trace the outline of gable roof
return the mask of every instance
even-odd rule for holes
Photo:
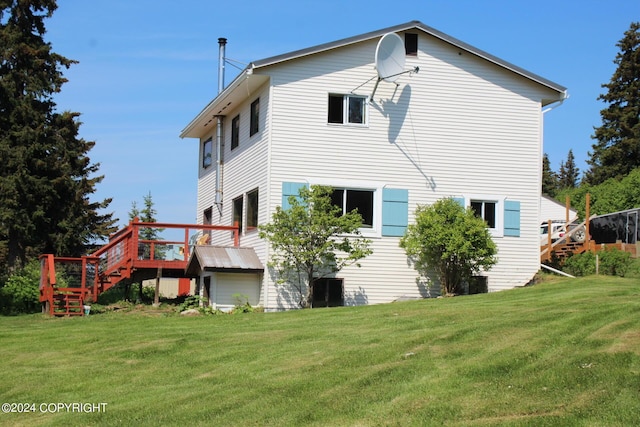
[[[195,246],[189,258],[186,269],[187,275],[194,276],[198,275],[203,271],[242,272],[263,272],[264,268],[253,248],[214,246]]]
[[[247,68],[260,68],[298,58],[323,52],[329,50],[364,41],[381,37],[385,34],[393,32],[400,32],[415,29],[421,30],[425,33],[430,35],[456,47],[523,76],[542,85],[559,92],[564,92],[567,88],[501,59],[489,53],[439,31],[417,20],[406,23],[339,40],[291,52],[267,58],[250,63]]]
[[[254,73],[254,70],[320,53],[380,37],[387,33],[411,30],[419,30],[451,45],[517,74],[523,77],[555,91],[558,95],[557,99],[547,100],[542,106],[567,99],[567,88],[497,57],[462,41],[439,31],[419,21],[415,20],[409,22],[346,38],[266,58],[249,63],[245,69],[192,120],[180,134],[180,138],[191,137],[200,137],[202,129],[212,122],[217,115],[224,115],[224,110],[233,104],[246,98],[248,93],[252,93],[268,80],[268,76]]]

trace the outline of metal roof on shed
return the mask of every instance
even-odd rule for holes
[[[253,248],[214,246],[195,246],[190,256],[186,269],[186,274],[194,276],[198,275],[203,271],[243,272],[263,272],[264,268]]]

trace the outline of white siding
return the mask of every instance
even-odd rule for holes
[[[556,200],[542,196],[540,200],[540,222],[545,222],[549,220],[566,220],[567,214],[566,209],[566,205],[562,204]],[[569,221],[572,221],[577,215],[576,210],[570,208],[569,213]]]
[[[553,96],[550,90],[425,34],[419,34],[419,56],[407,58],[407,70],[418,65],[420,73],[403,75],[397,80],[398,86],[382,81],[368,110],[367,126],[328,125],[327,120],[328,93],[371,95],[375,82],[374,55],[376,39],[255,70],[270,77],[270,82],[228,114],[225,120],[224,176],[223,181],[224,201],[220,223],[231,224],[231,200],[258,186],[260,193],[259,224],[268,221],[281,200],[282,182],[331,181],[369,183],[376,188],[382,186],[409,190],[409,221],[413,222],[413,212],[418,204],[429,204],[441,198],[452,196],[487,195],[521,202],[520,237],[497,237],[499,263],[487,274],[490,291],[524,285],[539,269],[539,220],[542,116],[540,98]],[[344,279],[346,304],[387,303],[403,296],[432,296],[435,288],[419,282],[396,238],[377,236],[372,239],[373,255],[362,261],[362,268],[350,267],[337,274]],[[264,275],[261,302],[268,309],[296,308],[296,299],[289,297],[291,290],[277,286],[267,270]],[[261,104],[261,134],[248,138],[249,105],[259,95]],[[253,246],[266,267],[269,250],[253,230],[241,238],[241,246]],[[229,146],[231,119],[239,112],[241,116],[240,148],[231,152]],[[211,197],[211,178],[202,175],[199,184],[199,216]],[[213,243],[229,244],[228,236]]]
[[[247,300],[251,306],[258,306],[260,299],[260,275],[251,273],[215,273],[212,279],[212,288],[210,297],[215,303],[214,307],[220,310],[227,311],[232,309],[238,304],[244,304]]]

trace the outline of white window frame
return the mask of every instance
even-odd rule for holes
[[[495,216],[495,228],[488,228],[493,238],[494,237],[504,237],[504,201],[506,200],[506,196],[494,195],[472,194],[463,196],[465,201],[465,208],[471,208],[471,201],[480,202],[492,202],[496,204],[495,209],[496,209]]]
[[[337,97],[342,95],[343,101],[343,106],[342,110],[343,115],[342,119],[342,123],[336,123],[328,122],[328,116],[329,102],[327,102],[327,123],[333,126],[349,126],[364,127],[368,126],[369,118],[369,110],[368,106],[369,102],[369,97],[365,95],[348,94],[337,92],[329,92],[327,95],[327,101],[329,100],[329,97],[333,96]],[[363,123],[349,122],[349,98],[358,98],[363,100]]]
[[[329,186],[340,189],[353,190],[373,191],[373,226],[360,228],[359,230],[363,237],[367,237],[372,238],[377,237],[381,237],[382,209],[382,193],[384,185],[383,183],[375,182],[370,182],[343,180],[309,178],[307,178],[306,180],[310,186],[315,185]]]

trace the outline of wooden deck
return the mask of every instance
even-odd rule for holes
[[[72,316],[85,314],[81,307],[88,301],[96,301],[99,295],[121,282],[127,281],[131,283],[158,277],[186,277],[186,268],[193,245],[208,243],[212,232],[232,232],[234,246],[239,246],[239,226],[232,226],[193,224],[145,223],[134,219],[128,226],[110,236],[109,242],[90,255],[79,257],[65,257],[48,254],[41,255],[40,301],[43,306],[43,312],[52,315]],[[141,230],[149,228],[183,230],[184,239],[179,241],[144,240],[139,238]]]

